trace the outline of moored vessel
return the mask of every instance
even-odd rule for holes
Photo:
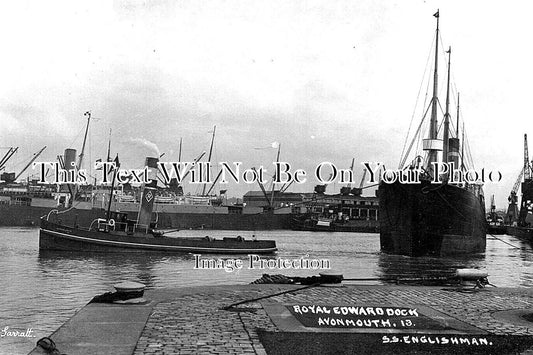
[[[495,204],[494,195],[491,195],[491,207],[490,211],[487,216],[487,234],[506,234],[506,227],[504,223],[504,219],[497,213]]]
[[[137,253],[146,252],[185,253],[250,254],[256,254],[273,253],[277,250],[275,241],[269,240],[247,240],[241,237],[217,239],[209,237],[198,238],[188,237],[168,237],[153,229],[143,227],[130,222],[111,222],[104,219],[96,219],[89,228],[85,228],[60,224],[44,218],[41,221],[39,240],[39,250],[96,252]]]
[[[41,217],[47,214],[52,209],[58,209],[63,223],[76,223],[88,226],[95,218],[105,218],[105,209],[110,199],[109,189],[106,185],[44,183],[34,178],[24,182],[16,181],[46,147],[37,152],[20,173],[1,173],[0,178],[0,226],[39,226]],[[291,207],[271,209],[258,208],[253,206],[224,204],[225,194],[214,195],[210,193],[215,184],[206,192],[205,184],[201,195],[184,194],[182,186],[171,180],[165,187],[159,187],[155,198],[154,211],[157,215],[159,228],[241,230],[264,230],[289,229],[291,220]],[[140,202],[141,189],[124,184],[114,193],[115,197],[111,199],[111,209],[126,212],[130,218],[137,218]],[[76,163],[76,149],[66,149],[63,156],[58,156],[60,168],[74,166],[79,170],[81,166],[92,113],[86,111],[87,123],[79,161]],[[0,170],[1,170],[18,148],[11,148],[0,160]],[[157,171],[158,157],[149,157],[146,166]],[[109,142],[107,162],[110,162],[110,144]],[[202,158],[203,153],[196,161]]]
[[[155,189],[144,188],[141,206],[136,220],[128,218],[126,213],[108,211],[107,218],[97,218],[88,226],[82,227],[77,224],[73,225],[68,225],[58,220],[52,220],[58,215],[52,211],[46,216],[42,217],[39,235],[39,250],[50,250],[96,252],[116,252],[120,253],[141,252],[198,253],[249,254],[274,253],[277,249],[274,240],[247,240],[241,237],[217,239],[207,236],[202,238],[184,237],[166,237],[164,232],[156,229],[156,224],[151,221],[152,210],[154,199]]]
[[[439,136],[439,125],[437,121],[437,110],[439,102],[437,95],[438,85],[439,11],[434,15],[437,20],[435,43],[435,58],[433,80],[433,94],[430,104],[425,108],[425,113],[411,144],[403,156],[398,171],[398,179],[391,181],[381,181],[378,189],[379,205],[380,240],[381,250],[386,253],[412,256],[431,255],[436,256],[484,252],[486,244],[486,228],[484,199],[482,185],[476,182],[458,181],[456,173],[460,176],[467,170],[464,147],[459,138],[459,107],[457,111],[456,131],[452,133],[449,107],[450,99],[450,65],[451,47],[448,51],[448,79],[445,112],[443,122],[443,132]],[[423,140],[423,153],[415,157],[410,164],[405,164],[415,141],[419,140],[422,124],[426,115],[431,110],[428,138]],[[404,175],[411,178],[402,179]],[[464,143],[464,127],[462,141]]]

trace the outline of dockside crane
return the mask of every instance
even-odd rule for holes
[[[509,204],[506,216],[506,223],[511,224],[517,223],[518,225],[523,226],[527,224],[528,211],[531,211],[531,208],[533,200],[533,178],[532,165],[529,159],[528,149],[527,134],[524,134],[524,161],[522,169],[512,189],[508,198]],[[522,196],[520,211],[518,211],[518,198],[517,194],[519,186],[521,186]]]
[[[495,195],[494,194],[491,196],[490,209],[489,215],[490,221],[497,222],[498,220],[498,215],[496,211],[495,199]]]
[[[5,166],[8,160],[17,152],[18,148],[9,147],[8,152],[0,159],[0,172],[4,170],[6,166]],[[11,173],[5,172],[0,175],[0,183],[11,183],[15,181],[14,176],[15,178],[15,172]]]
[[[18,149],[18,147],[15,148],[11,147],[7,150],[9,151],[0,159],[0,171],[4,169],[7,162]]]
[[[508,198],[509,203],[505,219],[505,223],[511,225],[515,222],[517,222],[519,213],[518,210],[518,199],[517,192],[523,177],[524,169],[522,169],[512,189]]]
[[[521,205],[519,213],[518,222],[518,226],[530,226],[533,222],[533,216],[532,212],[533,202],[533,179],[532,166],[528,156],[527,134],[524,134],[524,154],[523,181],[521,185]]]
[[[29,162],[19,173],[15,178],[14,180],[16,181],[28,168],[40,155],[46,148],[46,146],[44,146],[41,150],[34,154],[33,158],[29,161]]]

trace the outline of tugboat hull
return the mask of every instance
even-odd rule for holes
[[[207,237],[203,238],[181,237],[154,237],[151,233],[143,234],[137,233],[133,235],[117,232],[103,232],[70,227],[47,221],[42,219],[39,238],[39,250],[50,250],[96,252],[136,253],[143,252],[193,253],[253,254],[273,253],[277,250],[275,241],[254,241],[241,238],[233,238],[215,239]]]

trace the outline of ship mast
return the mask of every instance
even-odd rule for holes
[[[84,138],[80,155],[79,156],[78,163],[76,167],[75,167],[78,172],[81,169],[83,160],[86,143],[88,132],[91,117],[91,113],[92,112],[88,111],[83,114],[87,117],[87,123],[85,131]],[[72,196],[71,207],[77,195],[78,191],[78,186],[74,185],[72,189],[71,188],[69,184],[69,190]],[[73,167],[65,167],[65,169],[70,169]]]
[[[438,50],[439,28],[439,10],[433,15],[437,18],[436,37],[434,75],[432,103],[431,117],[430,126],[429,138],[426,142],[426,146],[424,148],[429,151],[428,164],[427,163],[428,168],[431,168],[431,164],[437,161],[437,154],[439,149],[437,142],[437,127],[438,129],[437,120],[437,107],[438,77]]]
[[[457,96],[457,112],[456,123],[457,121],[456,128],[456,138],[459,138],[459,124],[460,106],[460,95],[458,91]]]
[[[272,188],[270,202],[269,206],[273,207],[274,198],[275,194],[275,184],[273,180],[272,184]],[[281,144],[278,143],[278,148],[276,162],[277,163],[279,162],[280,154],[280,150]]]
[[[448,59],[448,69],[447,86],[446,107],[444,124],[443,145],[443,156],[442,160],[444,163],[448,163],[449,140],[449,135],[450,115],[449,111],[450,97],[450,76],[451,48],[450,46],[447,52],[449,54]]]
[[[109,162],[111,161],[110,152],[111,139],[111,135],[112,131],[110,127],[109,134],[108,145],[107,156],[107,160],[105,161]]]
[[[214,142],[216,129],[216,124],[213,129],[212,139],[211,141],[208,159],[208,163],[210,163],[211,162],[213,146]],[[202,191],[202,196],[205,196],[205,192],[207,183],[204,183],[204,185]],[[208,174],[207,181],[209,181],[211,176],[211,172],[210,167],[209,165],[209,169],[207,173]],[[180,142],[180,148],[181,146],[181,140]]]
[[[461,170],[466,170],[466,168],[464,156],[465,135],[465,131],[464,120],[463,122],[462,132],[461,145]]]
[[[181,162],[182,144],[182,138],[180,138],[179,151],[178,162]]]
[[[77,170],[81,169],[83,157],[84,157],[84,153],[87,137],[89,126],[90,121],[91,117],[91,113],[92,112],[88,111],[84,113],[84,116],[87,116],[87,123],[85,131],[84,139],[83,141],[81,153],[80,152],[79,159],[77,169]],[[67,169],[70,167],[66,167]]]

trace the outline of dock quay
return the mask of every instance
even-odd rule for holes
[[[528,288],[500,288],[488,287],[477,289],[445,286],[357,285],[345,282],[341,284],[312,286],[270,284],[262,285],[212,286],[146,290],[143,297],[147,301],[141,304],[89,303],[50,336],[60,353],[69,354],[343,354],[393,354],[397,353],[458,354],[472,353],[493,354],[533,354],[533,290]],[[38,346],[30,354],[49,354]]]

